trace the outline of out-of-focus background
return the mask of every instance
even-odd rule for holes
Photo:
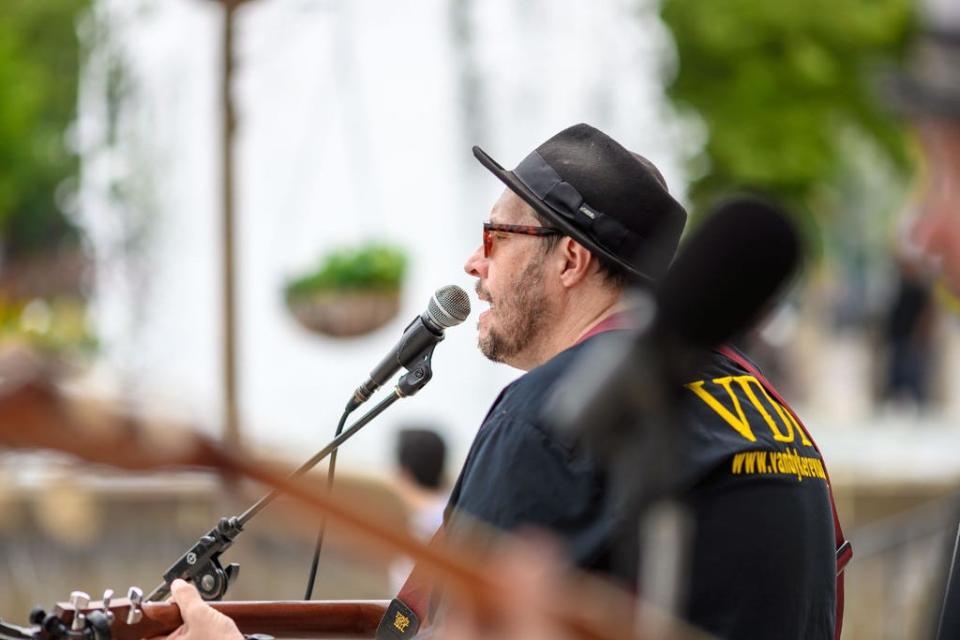
[[[940,602],[946,549],[957,524],[960,469],[960,5],[952,0],[659,0],[5,0],[0,8],[0,352],[33,351],[53,360],[70,392],[147,417],[153,428],[184,424],[296,466],[330,439],[345,401],[440,285],[473,286],[462,268],[501,185],[471,157],[476,143],[508,167],[561,128],[584,120],[655,161],[696,224],[717,198],[746,186],[788,201],[809,245],[807,267],[783,303],[749,339],[750,351],[802,415],[824,451],[855,558],[848,570],[845,638],[900,638],[927,635]],[[0,450],[0,615],[22,623],[31,605],[64,599],[71,589],[152,587],[169,564],[220,516],[241,512],[260,492],[204,473],[125,474],[48,452]],[[434,379],[420,394],[397,404],[344,447],[337,481],[416,530],[428,530],[488,405],[518,372],[483,360],[470,321],[448,331],[434,358]],[[234,599],[301,598],[315,534],[294,504],[280,504],[250,525],[226,558],[243,566]],[[388,597],[405,568],[401,561],[354,548],[347,533],[332,529],[321,561],[316,595],[337,598]],[[411,462],[400,454],[411,436],[433,454]]]

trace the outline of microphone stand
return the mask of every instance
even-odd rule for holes
[[[163,575],[163,580],[143,601],[152,602],[163,600],[169,595],[171,583],[178,578],[193,582],[203,599],[209,601],[222,599],[231,583],[236,579],[240,565],[232,563],[225,567],[220,562],[220,555],[229,548],[247,523],[283,492],[275,488],[238,516],[221,518],[215,527],[197,540]],[[414,362],[413,366],[399,380],[392,393],[293,472],[288,478],[301,476],[335,451],[345,442],[399,399],[414,395],[432,379],[431,361],[435,345],[429,346]]]

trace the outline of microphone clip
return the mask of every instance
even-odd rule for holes
[[[395,389],[396,394],[400,397],[408,397],[414,395],[428,383],[432,378],[432,357],[437,343],[433,343],[416,357],[406,373],[399,379]]]
[[[229,585],[235,580],[239,571],[239,565],[232,563],[224,568],[220,562],[220,555],[230,547],[244,527],[237,517],[221,518],[216,527],[203,536],[166,571],[163,577],[163,582],[144,600],[151,602],[162,600],[169,595],[169,587],[175,579],[180,578],[193,582],[203,599],[209,601],[221,600],[225,594]]]
[[[396,389],[398,397],[408,397],[418,392],[432,377],[432,369],[431,364],[432,356],[437,344],[444,339],[443,333],[437,334],[430,333],[431,339],[423,342],[423,348],[412,357],[404,358],[409,363],[405,363],[398,358],[396,362],[408,371],[399,379]],[[357,388],[347,403],[345,411],[349,414],[372,397],[375,392],[380,388],[380,384],[370,379]],[[405,337],[416,323],[422,321],[418,316],[406,327]]]

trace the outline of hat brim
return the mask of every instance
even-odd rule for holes
[[[653,283],[654,279],[626,260],[604,248],[578,228],[567,221],[565,217],[531,191],[513,172],[505,169],[478,146],[473,146],[473,153],[479,162],[516,194],[539,213],[545,216],[557,228],[584,246],[594,254],[601,256],[626,270],[632,276],[643,282]]]

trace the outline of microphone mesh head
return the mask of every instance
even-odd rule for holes
[[[466,291],[457,285],[448,285],[438,289],[433,296],[428,304],[427,313],[436,324],[445,329],[462,323],[468,316],[471,311],[469,297]]]

